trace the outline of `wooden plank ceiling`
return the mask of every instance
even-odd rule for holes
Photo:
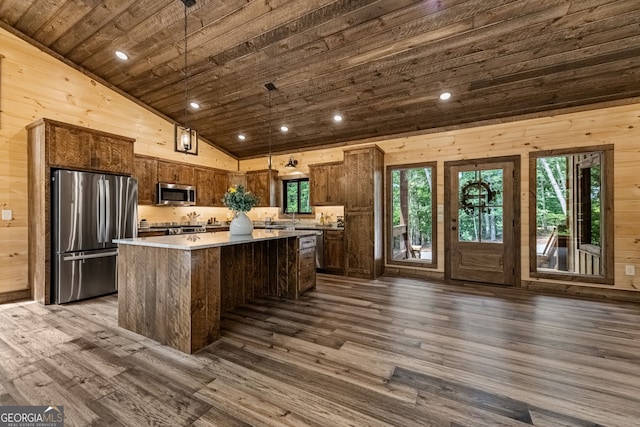
[[[359,139],[410,133],[632,97],[640,95],[640,1],[636,0],[474,0],[200,0],[187,10],[187,42],[188,99],[199,102],[201,110],[188,110],[187,121],[207,141],[242,159],[268,154],[270,138],[273,153],[285,153],[340,144]],[[185,6],[180,0],[3,0],[0,4],[2,26],[44,46],[177,122],[184,122],[185,101],[184,56]],[[131,59],[122,62],[113,55],[117,49],[126,52]],[[442,91],[452,92],[452,98],[445,103],[438,98]],[[334,113],[344,114],[344,121],[337,125],[331,120]],[[272,81],[278,89],[269,92],[264,85]],[[283,123],[291,129],[285,135],[278,130]],[[241,133],[248,137],[243,143],[236,136]]]

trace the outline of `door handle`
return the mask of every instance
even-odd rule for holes
[[[457,228],[456,226],[452,226],[451,229],[452,230],[454,231],[458,229]]]

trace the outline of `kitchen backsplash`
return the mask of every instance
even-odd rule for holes
[[[231,220],[233,214],[228,208],[222,207],[201,207],[197,206],[185,207],[168,207],[160,206],[138,205],[138,220],[145,219],[150,223],[176,223],[180,224],[189,222],[188,214],[195,212],[199,215],[196,219],[198,223],[206,224],[209,219],[214,218],[218,221],[224,221]],[[305,223],[318,223],[322,212],[330,223],[335,223],[338,216],[344,216],[344,207],[340,206],[324,206],[315,208],[315,218],[306,217],[296,218],[296,220]],[[263,221],[270,216],[273,221],[287,220],[290,217],[284,216],[280,213],[281,209],[276,207],[272,208],[268,207],[259,207],[251,210],[248,215],[253,221]]]

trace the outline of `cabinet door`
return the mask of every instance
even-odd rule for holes
[[[89,169],[91,166],[91,141],[89,137],[78,129],[52,125],[49,143],[49,161],[51,166],[75,169]]]
[[[327,196],[327,201],[332,205],[340,205],[344,204],[345,185],[346,177],[344,172],[345,170],[342,163],[338,164],[329,165],[327,178],[329,190]]]
[[[154,159],[150,159],[136,156],[134,164],[134,175],[138,180],[138,203],[142,205],[153,205],[157,203],[156,189],[158,180],[157,177],[157,161]]]
[[[315,236],[306,236],[300,238],[298,242],[298,284],[296,298],[304,291],[314,288],[316,283],[316,249]]]
[[[347,174],[347,180],[349,183],[349,198],[346,200],[348,209],[371,209],[374,205],[374,183],[373,156],[370,149],[362,149],[360,150],[352,150],[345,153],[344,167]]]
[[[344,232],[335,230],[326,230],[324,233],[324,269],[328,272],[340,274],[344,274]]]
[[[213,176],[213,195],[212,206],[223,207],[222,199],[225,193],[229,187],[229,174],[225,172],[218,171],[214,171]]]
[[[309,165],[310,203],[313,206],[320,206],[329,204],[328,196],[329,168],[323,165]]]
[[[228,179],[229,181],[228,186],[236,186],[241,185],[246,188],[247,186],[247,177],[246,173],[240,172],[232,172],[228,174]]]
[[[129,141],[125,141],[104,135],[93,135],[91,139],[91,168],[97,170],[121,174],[130,174],[134,171],[133,162],[133,144]]]
[[[258,206],[264,207],[275,206],[279,206],[278,177],[278,172],[274,170],[270,171],[257,171],[247,172],[246,176],[247,182],[246,189],[253,192],[259,197],[259,202]]]
[[[195,177],[196,195],[196,205],[201,206],[213,206],[214,194],[214,187],[213,183],[214,179],[212,170],[207,168],[194,168]]]
[[[374,244],[372,231],[374,227],[374,218],[372,213],[366,212],[345,212],[346,229],[345,236],[346,263],[345,267],[347,276],[370,278],[374,278]]]
[[[309,165],[310,196],[310,204],[313,206],[334,205],[340,205],[344,204],[344,188],[346,179],[342,162],[329,164]]]
[[[179,163],[164,161],[158,161],[158,182],[169,183],[188,185],[195,185],[194,171],[194,167]]]

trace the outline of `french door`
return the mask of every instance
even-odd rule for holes
[[[520,227],[519,178],[519,157],[501,157],[502,158],[468,160],[453,162],[445,162],[445,205],[446,267],[445,276],[448,280],[469,281],[505,285],[515,285],[519,275],[520,244],[519,231]]]

